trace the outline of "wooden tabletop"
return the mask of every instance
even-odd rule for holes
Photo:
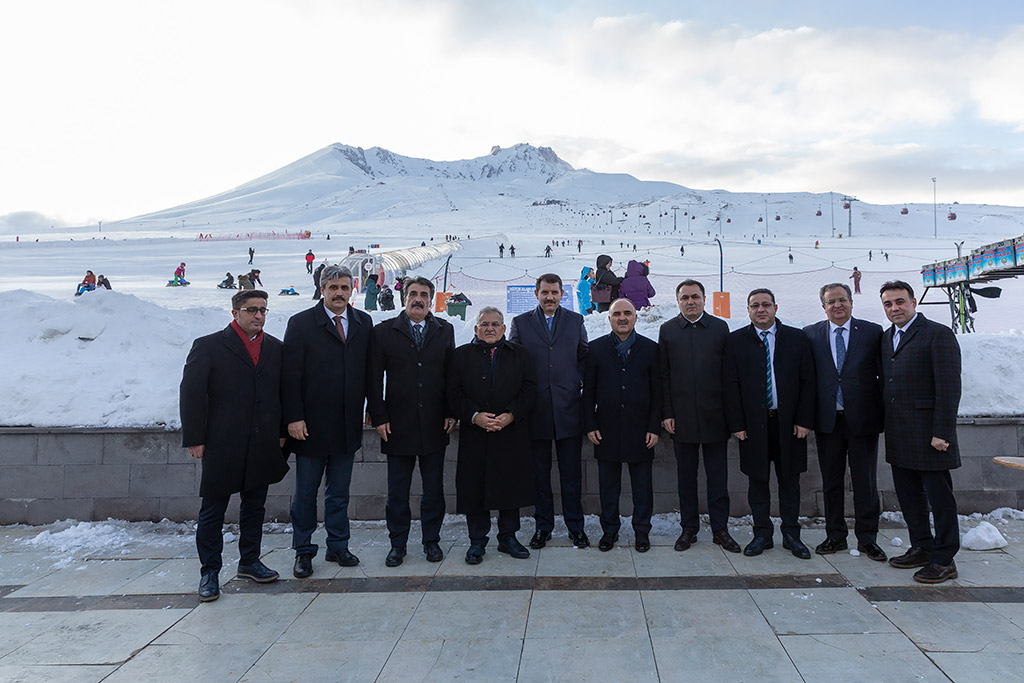
[[[1024,470],[1024,457],[1006,456],[993,457],[993,461],[997,464],[1016,469]]]

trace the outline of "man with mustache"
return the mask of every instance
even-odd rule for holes
[[[391,544],[385,563],[389,568],[401,565],[405,556],[411,521],[409,498],[413,472],[418,458],[422,487],[420,510],[423,549],[429,562],[440,562],[444,557],[440,544],[440,532],[445,512],[443,477],[445,450],[456,421],[446,406],[446,374],[455,345],[453,325],[430,314],[429,308],[434,296],[434,283],[425,277],[417,276],[404,280],[405,308],[397,317],[377,324],[371,335],[368,383],[368,404],[371,422],[381,439],[381,452],[387,455],[388,497],[385,511]]]
[[[367,352],[372,323],[370,316],[349,306],[352,289],[352,272],[335,264],[325,268],[321,275],[322,302],[289,318],[284,340],[283,407],[291,448],[296,454],[296,478],[291,510],[294,549],[296,556],[293,573],[296,578],[305,578],[313,574],[312,561],[319,547],[310,540],[317,524],[317,498],[319,486],[326,476],[324,503],[324,523],[327,533],[326,561],[354,567],[360,561],[349,549],[350,530],[347,512],[354,455],[361,445],[366,383]]]
[[[537,382],[537,399],[530,417],[530,433],[534,480],[537,491],[535,510],[535,532],[530,541],[530,548],[542,549],[550,539],[554,526],[554,498],[551,483],[552,447],[553,443],[558,462],[563,518],[573,545],[581,549],[590,545],[584,529],[581,453],[583,435],[581,405],[583,367],[587,352],[587,335],[582,315],[562,308],[563,286],[558,274],[548,273],[537,278],[535,289],[538,306],[534,310],[514,317],[508,339],[524,346],[533,360]]]
[[[751,325],[733,331],[727,340],[725,368],[725,390],[726,414],[730,431],[740,440],[740,469],[748,478],[748,501],[752,514],[754,538],[744,549],[744,555],[755,556],[774,546],[769,480],[773,462],[778,485],[779,509],[784,548],[800,559],[810,559],[810,551],[800,539],[799,513],[800,499],[799,477],[807,468],[806,438],[813,423],[815,392],[814,364],[809,342],[802,329],[785,326],[775,317],[778,308],[771,290],[760,288],[749,292],[747,307]]]

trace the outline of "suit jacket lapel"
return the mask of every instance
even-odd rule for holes
[[[394,329],[408,338],[414,341],[410,327],[411,321],[405,314],[404,310],[394,319],[393,326]]]
[[[535,310],[532,320],[540,339],[550,342],[551,338],[552,338],[547,328],[545,315],[539,305]]]
[[[918,313],[918,318],[904,331],[901,337],[899,345],[894,351],[893,355],[898,355],[905,346],[917,333],[923,325],[924,321],[924,316]],[[891,343],[891,336],[890,338],[890,345]]]
[[[222,339],[227,347],[238,356],[250,367],[255,367],[249,354],[237,333],[229,326],[222,332]]]
[[[851,318],[850,322],[849,339],[847,340],[846,357],[847,360],[851,358],[851,355],[855,349],[859,348],[862,332],[860,326],[862,322],[855,318]],[[844,369],[847,363],[844,360]]]

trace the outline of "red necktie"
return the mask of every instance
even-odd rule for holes
[[[334,318],[335,324],[342,341],[345,342],[346,338],[344,328],[342,322],[342,316],[337,314]]]

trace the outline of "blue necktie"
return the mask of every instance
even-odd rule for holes
[[[897,349],[901,340],[902,330],[896,330],[894,335],[893,350],[894,351]]]
[[[836,338],[836,365],[837,373],[841,373],[845,359],[846,353],[846,346],[843,334],[844,328],[840,327],[835,330]],[[843,406],[843,399],[841,383],[838,388],[836,397],[838,405]]]
[[[771,352],[768,340],[768,331],[762,331],[760,334],[765,347],[766,357],[766,391],[767,405],[768,409],[772,409],[773,399],[772,366],[772,361]]]
[[[425,338],[425,334],[422,324],[414,324],[413,327],[413,333],[414,341],[418,350],[422,351],[424,344]]]

